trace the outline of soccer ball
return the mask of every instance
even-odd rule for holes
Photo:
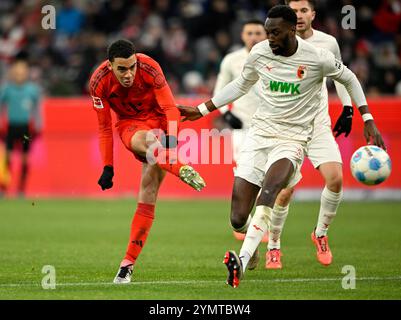
[[[350,166],[352,174],[356,180],[366,185],[377,185],[385,181],[389,176],[391,172],[391,160],[388,154],[384,150],[376,146],[368,145],[361,147],[355,151],[351,158]]]

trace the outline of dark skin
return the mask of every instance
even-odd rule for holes
[[[236,177],[234,183],[232,197],[231,222],[234,228],[238,228],[244,225],[249,215],[256,200],[256,204],[266,206],[273,208],[276,199],[279,192],[287,186],[290,178],[294,172],[294,167],[289,159],[284,158],[274,162],[267,172],[264,179],[260,196],[256,199],[258,193],[259,187],[241,178]],[[298,47],[298,42],[296,36],[296,26],[280,18],[269,18],[266,22],[265,27],[270,48],[274,54],[288,57],[294,54]],[[385,149],[385,145],[381,136],[373,120],[365,121],[364,134],[368,145],[372,139],[374,144]],[[193,121],[203,117],[197,108],[186,106],[178,106],[181,112],[184,117],[183,121],[189,120]],[[204,103],[210,112],[217,108],[210,99]],[[366,105],[358,108],[361,115],[369,112],[368,106]]]

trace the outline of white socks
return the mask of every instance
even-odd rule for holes
[[[272,217],[271,222],[269,233],[269,238],[268,247],[267,245],[268,250],[276,249],[280,249],[280,238],[282,231],[284,225],[288,214],[289,206],[284,207],[277,205],[275,205],[273,209]]]
[[[263,237],[270,223],[272,214],[272,209],[266,206],[261,205],[256,207],[255,213],[251,220],[242,246],[240,252],[239,257],[241,258],[243,267],[243,271],[245,271],[248,263],[253,254],[257,248]]]
[[[316,229],[315,234],[317,237],[326,236],[328,228],[336,214],[337,209],[342,199],[343,194],[341,190],[339,193],[332,192],[325,186],[321,196],[321,203],[319,215]]]

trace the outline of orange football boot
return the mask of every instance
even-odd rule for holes
[[[265,268],[268,269],[282,269],[281,257],[281,253],[280,249],[272,249],[266,252],[266,261]]]
[[[316,247],[317,251],[317,259],[322,265],[327,266],[331,264],[332,262],[332,254],[328,244],[328,236],[316,237],[315,232],[314,230],[311,235],[311,238]]]
[[[233,232],[235,239],[240,240],[238,241],[243,241],[245,239],[245,235],[247,234],[236,232],[237,231],[233,231]],[[263,237],[261,241],[261,242],[266,243],[268,243],[269,238],[268,233],[269,232],[266,232]]]

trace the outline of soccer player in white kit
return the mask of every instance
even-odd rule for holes
[[[257,81],[260,94],[259,107],[254,116],[242,150],[236,171],[232,197],[231,225],[236,229],[249,224],[246,236],[238,256],[234,251],[227,251],[224,258],[228,273],[227,284],[237,287],[250,259],[258,246],[270,223],[274,204],[280,191],[287,187],[293,187],[301,178],[300,170],[307,144],[312,138],[315,117],[317,116],[323,96],[322,88],[325,77],[331,77],[344,85],[357,106],[365,124],[364,133],[368,144],[372,138],[375,145],[385,148],[383,140],[370,114],[362,88],[354,73],[342,64],[330,51],[316,47],[296,36],[297,15],[289,6],[278,5],[269,10],[265,25],[268,39],[257,44],[252,48],[241,74],[211,99],[201,104],[196,108],[180,106],[184,120],[196,120],[212,111],[237,99],[246,93]],[[257,195],[256,210],[250,222],[248,220],[249,212],[243,204],[254,200]]]
[[[312,240],[316,247],[317,253],[317,259],[322,265],[329,266],[332,261],[332,254],[328,244],[327,230],[336,215],[337,209],[342,199],[342,161],[340,151],[331,131],[331,123],[328,111],[328,96],[326,84],[323,83],[323,95],[321,107],[314,121],[314,130],[311,141],[307,143],[306,154],[315,168],[318,169],[325,181],[325,187],[322,192],[317,225],[311,236]],[[286,4],[293,9],[297,16],[297,35],[317,47],[324,48],[332,52],[337,60],[342,60],[338,43],[334,37],[325,33],[312,29],[312,22],[316,16],[314,0],[286,0]],[[288,214],[289,204],[295,188],[288,188],[281,191],[277,198],[274,208],[271,222],[268,248],[265,267],[269,269],[282,269],[280,245],[280,237]],[[343,85],[338,82],[334,82],[339,97],[343,105],[343,111],[333,130],[337,138],[342,132],[347,137],[351,130],[353,111],[351,99]]]
[[[219,72],[214,90],[214,95],[226,85],[240,75],[249,53],[253,46],[261,41],[266,39],[266,33],[264,27],[264,22],[255,19],[249,20],[243,23],[241,35],[241,39],[244,43],[244,47],[228,54],[224,57],[221,63]],[[240,149],[243,144],[247,132],[251,124],[251,119],[257,108],[259,103],[259,98],[254,90],[251,90],[245,95],[233,102],[231,110],[226,106],[219,108],[224,120],[232,130],[232,139],[233,159],[236,163],[239,159]],[[245,238],[246,229],[243,230],[233,231],[235,236],[239,241]],[[261,242],[267,242],[268,238],[267,233]],[[253,204],[249,210],[252,212]]]

